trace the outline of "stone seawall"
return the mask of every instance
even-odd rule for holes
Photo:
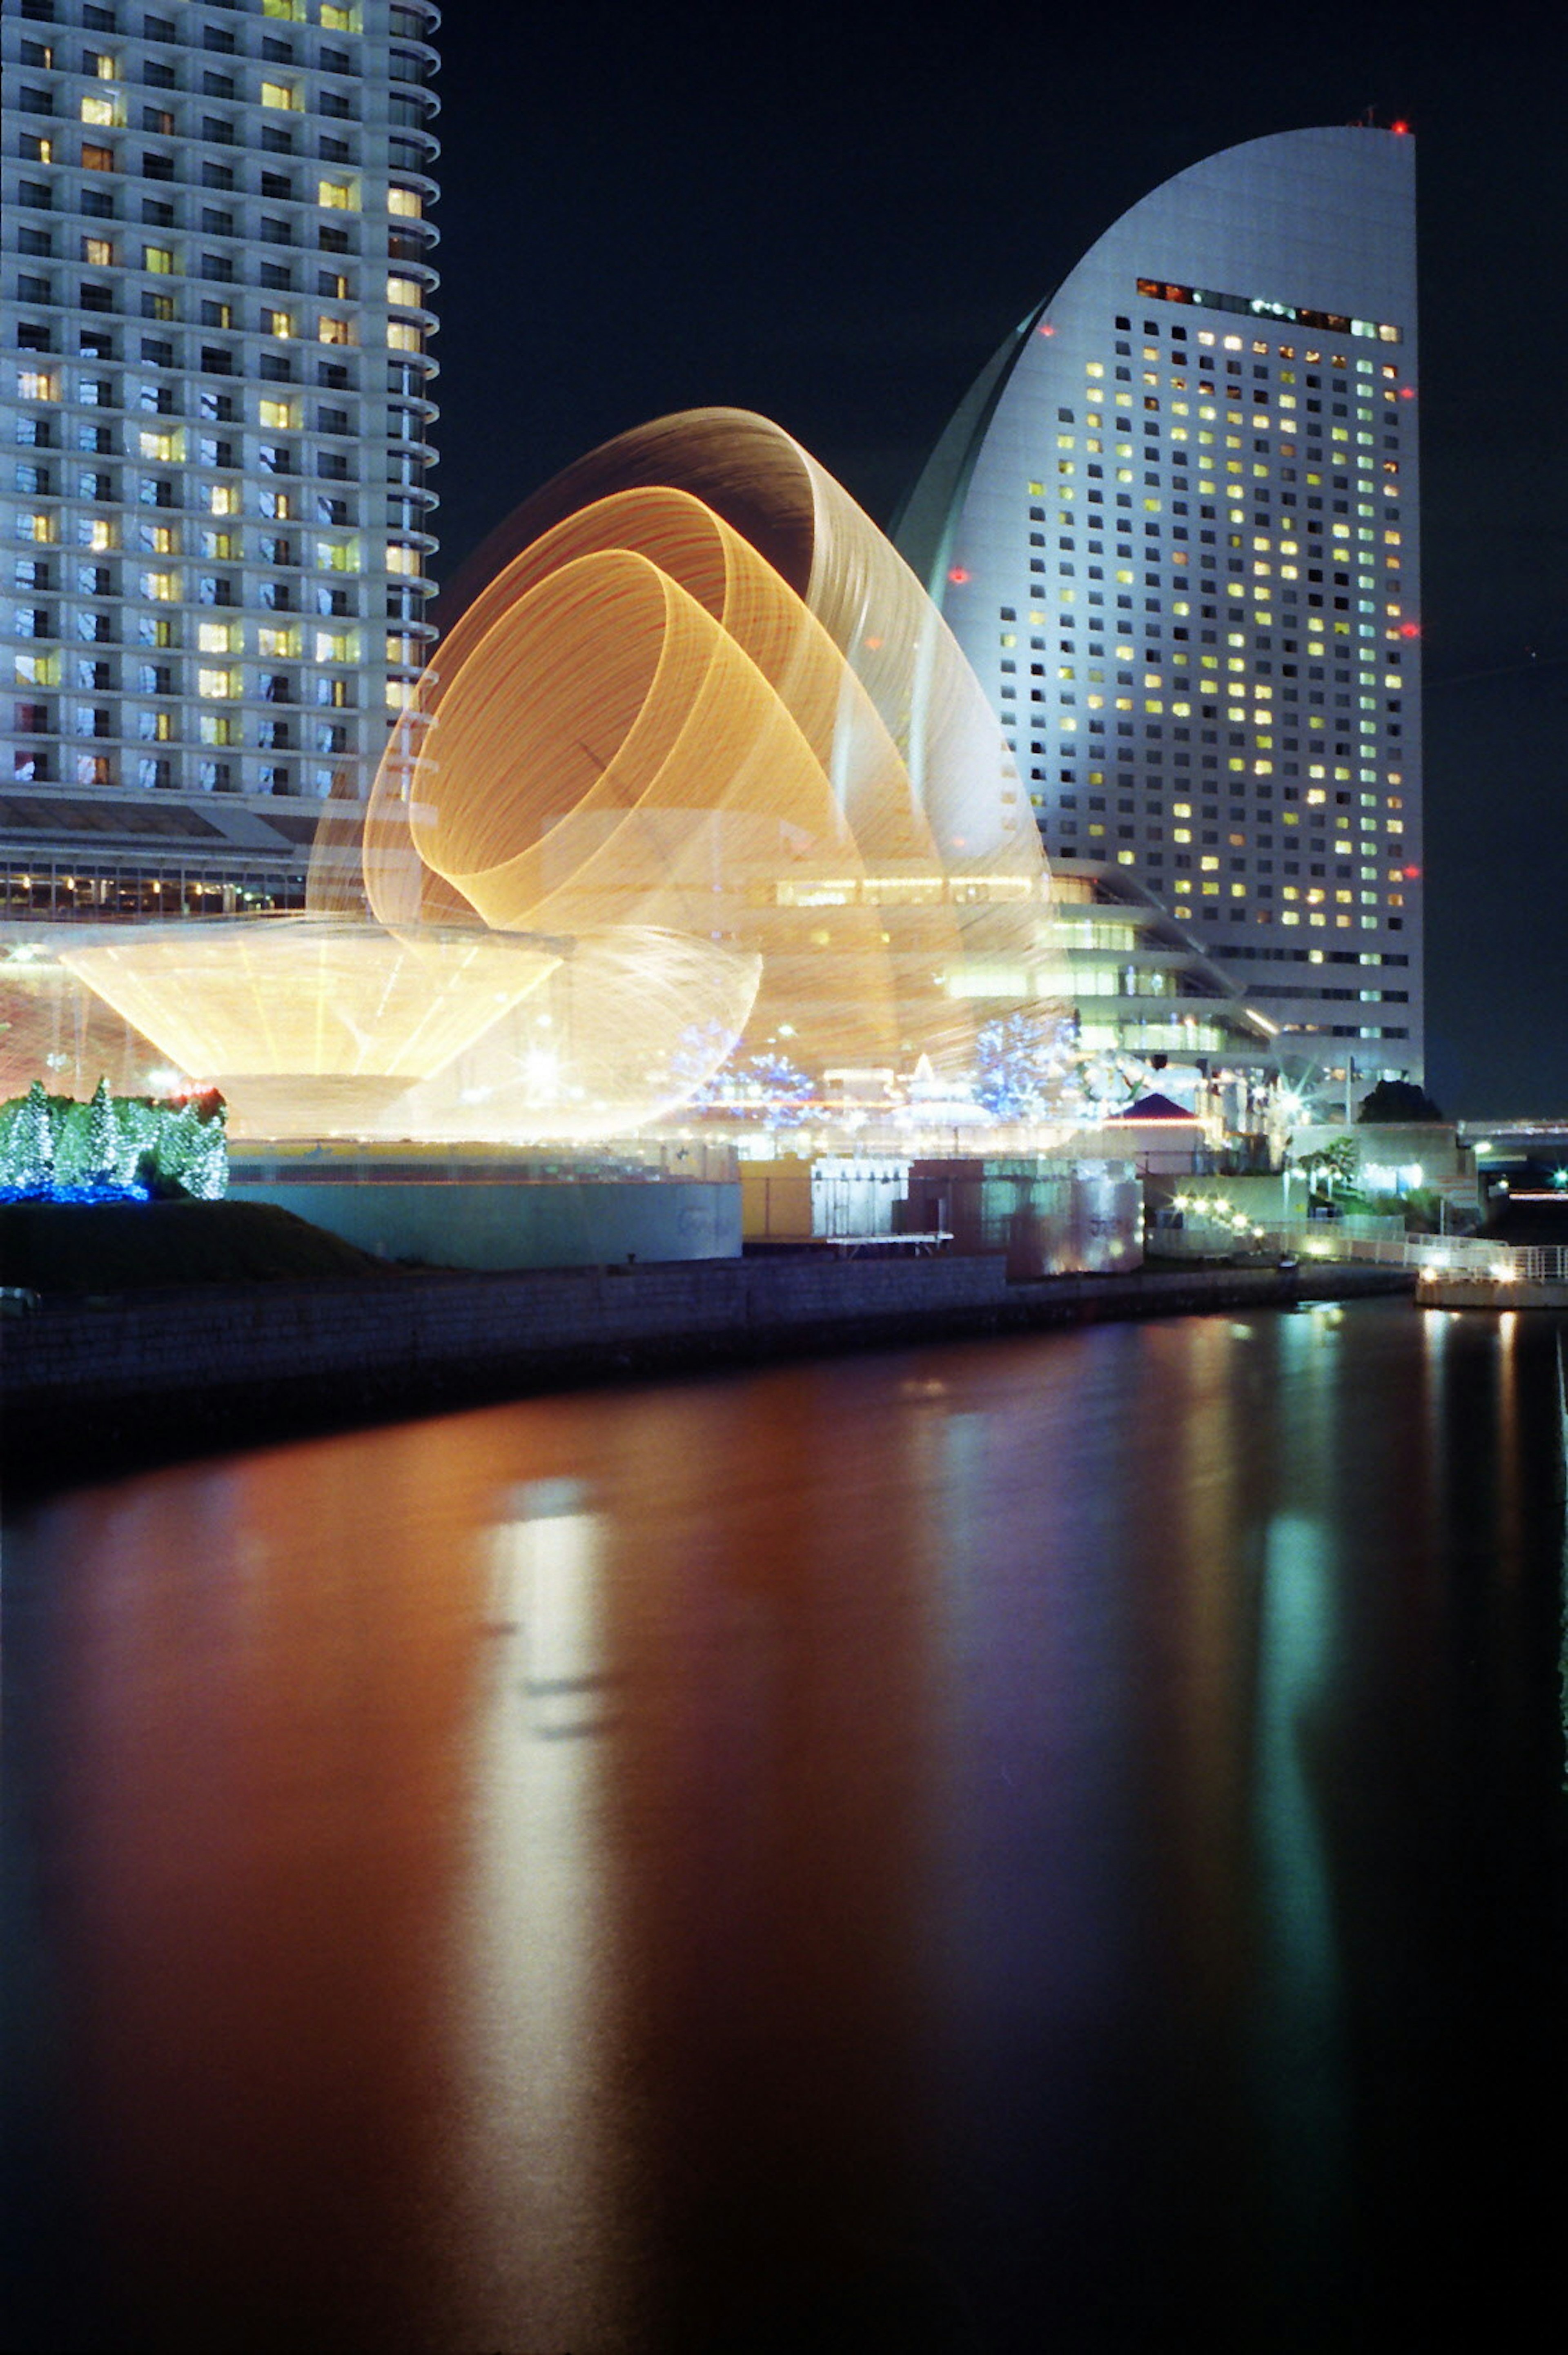
[[[1401,1271],[1351,1267],[1197,1269],[1008,1283],[999,1256],[834,1262],[789,1258],[496,1274],[411,1273],[361,1280],[187,1288],[80,1302],[46,1302],[0,1326],[5,1455],[9,1476],[87,1476],[113,1456],[196,1449],[494,1400],[582,1380],[764,1359],[772,1356],[1118,1317],[1287,1305],[1296,1299],[1413,1288]]]

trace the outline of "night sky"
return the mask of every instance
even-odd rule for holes
[[[1568,1114],[1568,828],[1566,825],[1568,477],[1553,421],[1568,363],[1563,99],[1568,36],[1555,9],[1476,11],[1457,37],[1413,5],[1281,9],[1260,32],[1254,12],[1109,6],[1091,14],[1033,6],[952,5],[933,32],[909,10],[596,5],[517,7],[451,0],[443,28],[439,517],[444,574],[551,473],[616,432],[667,411],[714,403],[757,409],[791,431],[885,524],[968,383],[1006,335],[1123,211],[1171,174],[1241,140],[1317,123],[1408,118],[1419,143],[1427,874],[1428,1083],[1450,1115]]]

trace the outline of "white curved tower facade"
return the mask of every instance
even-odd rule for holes
[[[1164,902],[1284,1033],[1281,1047],[1353,1084],[1422,1071],[1420,671],[1413,142],[1404,132],[1354,126],[1272,135],[1226,151],[1172,178],[1125,214],[997,354],[961,406],[912,493],[895,538],[944,613],[998,711],[1053,863],[1088,860],[1119,866]]]

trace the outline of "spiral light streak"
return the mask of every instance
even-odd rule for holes
[[[923,1054],[956,1076],[972,1062],[976,1021],[1041,996],[1050,908],[1040,840],[1006,742],[958,646],[907,566],[840,487],[780,428],[740,410],[706,410],[656,421],[592,452],[528,501],[475,564],[476,581],[399,720],[363,814],[336,801],[323,815],[312,864],[308,917],[293,925],[182,927],[184,944],[145,937],[79,951],[68,962],[180,1065],[217,1078],[275,1131],[325,1120],[376,1134],[528,1137],[591,1135],[639,1125],[690,1098],[732,1050],[777,1048],[819,1084],[833,1069],[910,1071]]]
[[[363,1119],[396,1103],[413,1082],[443,1069],[543,984],[562,960],[548,946],[483,932],[394,934],[368,925],[283,917],[219,924],[174,923],[86,936],[59,927],[58,959],[188,1075],[218,1075],[241,1121],[287,1131],[336,1126],[344,1114]]]

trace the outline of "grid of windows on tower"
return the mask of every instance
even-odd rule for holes
[[[0,482],[0,630],[15,687],[13,780],[16,783],[320,797],[347,777],[363,785],[424,658],[431,550],[431,251],[432,10],[287,0],[158,11],[21,1],[6,34],[4,300],[10,349],[0,388],[0,432],[11,447]]]
[[[1403,407],[1413,388],[1389,354],[1298,340],[1291,330],[1232,334],[1165,321],[1123,319],[1056,413],[1054,441],[1018,491],[1023,554],[1016,602],[998,608],[997,698],[1051,852],[1134,866],[1176,911],[1211,925],[1222,903],[1229,923],[1327,931],[1402,930],[1407,861],[1403,762],[1417,626],[1401,592],[1408,523],[1400,504]]]

